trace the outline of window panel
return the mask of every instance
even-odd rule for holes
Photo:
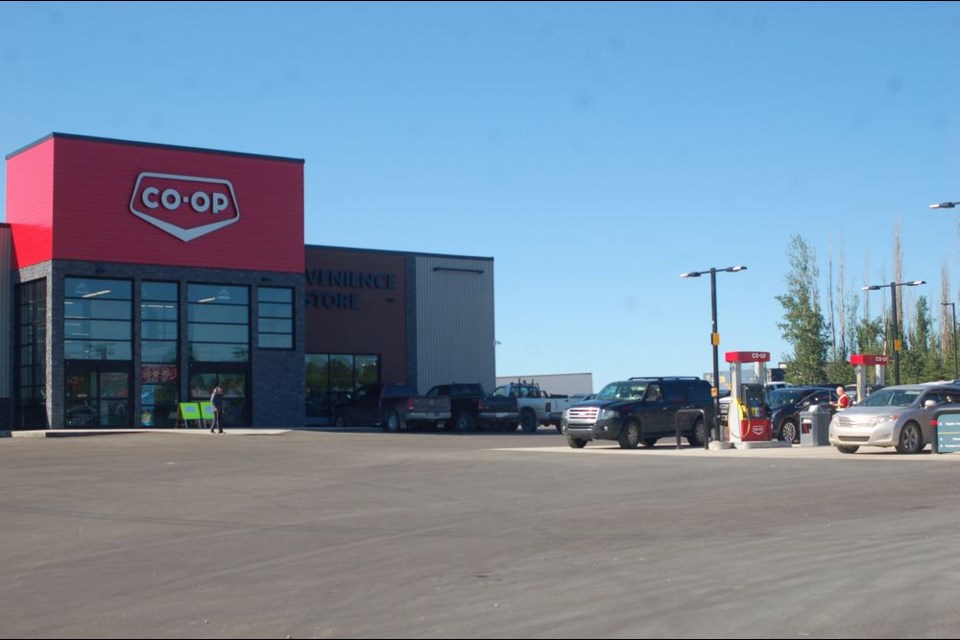
[[[258,314],[260,318],[293,318],[293,309],[291,304],[265,303],[260,303],[258,309]]]
[[[141,338],[144,340],[176,340],[178,336],[177,323],[167,322],[143,321],[141,324]]]
[[[249,306],[249,293],[247,287],[239,286],[227,286],[211,284],[188,284],[188,302],[215,305],[232,305]]]
[[[163,302],[143,302],[141,305],[141,320],[148,321],[166,321],[175,322],[178,320],[177,313],[177,306],[175,303]]]
[[[258,337],[258,347],[266,349],[293,349],[293,339],[292,335],[276,334],[260,334]]]
[[[68,298],[78,298],[88,300],[96,299],[105,300],[132,300],[132,283],[127,280],[114,280],[94,278],[84,278],[66,277],[64,281],[64,296]]]
[[[215,322],[247,325],[249,321],[249,314],[248,307],[240,306],[217,306],[211,305],[191,304],[188,309],[188,320],[191,322]]]
[[[110,340],[114,341],[129,340],[131,336],[131,322],[121,321],[87,320],[66,320],[64,329],[66,338],[73,339]]]
[[[191,324],[188,329],[190,342],[242,343],[245,345],[249,342],[249,334],[247,325],[217,324]]]
[[[64,340],[64,359],[113,360],[132,360],[131,342],[90,341],[86,340]]]
[[[218,344],[202,343],[190,343],[191,358],[195,361],[208,362],[247,362],[249,358],[249,348],[245,345]]]
[[[174,282],[153,282],[145,281],[141,283],[141,299],[145,301],[165,301],[177,303],[178,299],[178,285]]]
[[[146,341],[141,344],[141,354],[142,362],[147,363],[177,363],[177,342]]]
[[[292,335],[293,329],[293,325],[292,320],[268,319],[260,319],[259,329],[261,333],[282,334]]]
[[[131,319],[131,303],[127,301],[97,300],[74,300],[64,300],[64,313],[66,318],[71,319],[87,318],[94,319],[110,319],[127,320]]]

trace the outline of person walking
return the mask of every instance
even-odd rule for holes
[[[214,417],[211,429],[211,433],[216,433],[223,434],[222,422],[223,404],[222,388],[220,386],[216,386],[213,390],[211,396],[210,401],[213,406]]]

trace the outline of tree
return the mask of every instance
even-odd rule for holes
[[[932,381],[945,378],[941,353],[937,348],[932,319],[926,296],[920,296],[916,305],[916,318],[912,329],[907,336],[907,340],[909,348],[904,350],[901,360],[902,378],[902,383],[915,383]]]
[[[793,235],[788,250],[790,269],[785,278],[787,288],[786,293],[775,298],[784,309],[783,319],[778,325],[786,342],[792,346],[794,353],[783,356],[791,363],[787,370],[787,380],[794,384],[807,384],[822,383],[826,377],[825,365],[829,343],[826,326],[819,302],[819,291],[817,283],[819,275],[813,251],[801,236]]]

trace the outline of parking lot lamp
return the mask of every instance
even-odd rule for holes
[[[926,284],[926,281],[920,280],[915,281],[903,282],[899,283],[893,282],[882,285],[870,285],[862,287],[862,291],[875,290],[889,287],[891,291],[892,303],[892,317],[891,322],[894,360],[894,384],[900,385],[900,372],[899,353],[901,349],[901,342],[898,335],[897,298],[896,292],[897,287],[906,286],[915,286]]]
[[[699,277],[706,273],[710,273],[711,283],[712,330],[711,335],[713,370],[712,392],[715,412],[713,423],[714,440],[720,443],[721,437],[720,431],[719,388],[719,368],[718,349],[720,341],[717,322],[716,277],[717,272],[737,272],[747,270],[747,266],[736,266],[718,269],[713,267],[708,270],[688,272],[681,274],[681,278],[690,278]],[[708,438],[704,439],[704,448],[708,448]]]
[[[952,342],[954,357],[954,380],[960,378],[958,374],[958,362],[956,318],[955,309],[955,302],[950,302],[948,303],[941,303],[942,306],[950,306],[952,313]]]
[[[960,206],[960,202],[943,202],[939,203],[936,203],[929,205],[929,208],[934,209],[952,209]]]

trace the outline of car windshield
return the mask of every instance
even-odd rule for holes
[[[890,388],[876,391],[869,395],[859,406],[869,406],[873,407],[892,406],[897,406],[904,407],[913,404],[922,393],[922,389],[894,389]]]
[[[646,383],[634,382],[621,382],[606,385],[597,395],[597,399],[604,400],[638,400],[642,398],[646,389]]]

